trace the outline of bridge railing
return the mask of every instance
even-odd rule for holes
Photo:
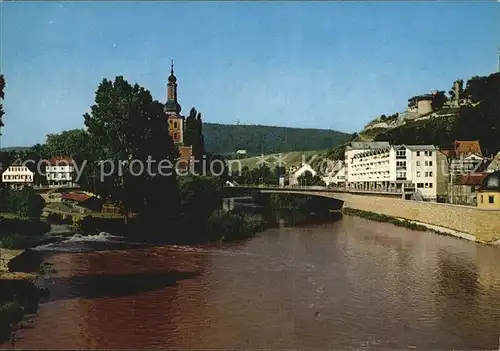
[[[265,184],[251,185],[244,185],[242,184],[233,188],[241,188],[264,189],[273,189],[286,191],[301,190],[333,192],[355,193],[364,194],[401,194],[408,189],[398,189],[376,190],[364,190],[350,189],[343,187],[332,187],[318,186],[296,185],[289,186],[269,185]]]

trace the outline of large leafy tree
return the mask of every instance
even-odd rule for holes
[[[182,226],[183,230],[193,236],[199,235],[204,236],[204,232],[206,224],[210,216],[221,204],[221,185],[216,178],[203,176],[187,176],[179,179],[179,186],[181,198],[182,220]]]
[[[435,111],[440,110],[444,105],[447,100],[447,98],[444,91],[439,91],[434,94],[431,103],[432,109]]]
[[[83,129],[73,129],[75,130],[64,131],[60,133],[48,134],[46,138],[46,146],[48,157],[61,156],[69,156],[73,158],[82,158],[89,143],[89,134]]]
[[[3,121],[3,117],[4,113],[2,101],[3,101],[4,97],[5,80],[3,75],[0,75],[0,139],[2,134],[1,132],[4,125]],[[6,164],[7,156],[9,155],[5,155],[3,154],[5,153],[0,150],[0,173],[5,167],[6,169]],[[1,148],[1,144],[0,142],[0,146]]]
[[[2,100],[4,99],[4,95],[5,81],[4,75],[0,75],[0,100]],[[4,126],[3,119],[4,112],[3,107],[3,105],[0,101],[0,128]]]
[[[86,186],[94,185],[94,190],[105,199],[112,201],[119,205],[126,220],[129,212],[133,211],[150,218],[158,218],[150,215],[151,211],[162,211],[164,219],[170,204],[172,209],[176,209],[177,189],[174,169],[165,169],[165,161],[173,165],[178,153],[168,132],[166,120],[161,104],[153,100],[149,91],[137,84],[131,85],[120,75],[113,81],[103,79],[95,94],[95,104],[91,106],[91,112],[84,115],[85,123],[88,129],[89,139],[88,165],[86,173]],[[152,165],[151,169],[140,172],[140,165],[148,165]],[[164,159],[162,172],[161,176],[157,167]],[[148,161],[149,156],[155,163]],[[100,166],[97,165],[99,161],[103,161]]]
[[[46,145],[37,144],[27,149],[20,152],[19,158],[25,162],[27,167],[34,173],[34,183],[38,185],[43,185],[47,183],[45,172],[46,163],[45,160],[49,157]]]

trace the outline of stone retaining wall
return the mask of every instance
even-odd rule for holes
[[[292,191],[287,192],[305,195],[329,197],[344,201],[344,207],[372,212],[446,228],[475,236],[476,241],[487,243],[500,240],[500,210],[487,210],[474,207],[440,203],[403,200],[398,198],[342,193],[314,191],[309,192],[302,190]]]
[[[476,241],[485,242],[491,242],[500,239],[500,211],[496,210],[485,210],[474,207],[428,202],[422,202],[380,197],[344,194],[344,206],[350,208],[378,213],[447,228],[476,236]]]

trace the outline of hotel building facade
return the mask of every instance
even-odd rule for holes
[[[346,148],[345,156],[346,168],[346,186],[350,190],[385,192],[413,193],[416,200],[437,201],[438,171],[437,150],[434,145],[391,145],[385,142],[354,142]]]

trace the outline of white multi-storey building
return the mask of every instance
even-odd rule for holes
[[[25,186],[32,186],[34,179],[34,172],[30,171],[28,167],[24,165],[12,165],[7,168],[2,174],[2,182],[9,185],[12,189],[21,189]]]
[[[66,157],[56,157],[49,160],[46,169],[46,175],[47,181],[50,187],[67,186],[74,186],[74,180],[75,168],[73,159]]]
[[[356,149],[346,150],[346,155],[351,157],[346,159],[347,169],[347,187],[352,190],[369,191],[406,192],[414,193],[416,198],[422,198],[433,201],[437,200],[437,149],[431,145],[402,145],[392,146],[379,144],[374,147],[363,150]]]
[[[355,184],[351,184],[354,180],[359,178],[358,171],[353,168],[353,157],[358,154],[371,150],[376,150],[389,149],[391,145],[387,142],[352,142],[346,146],[345,153],[344,161],[345,167],[345,172],[346,186],[349,187]]]

